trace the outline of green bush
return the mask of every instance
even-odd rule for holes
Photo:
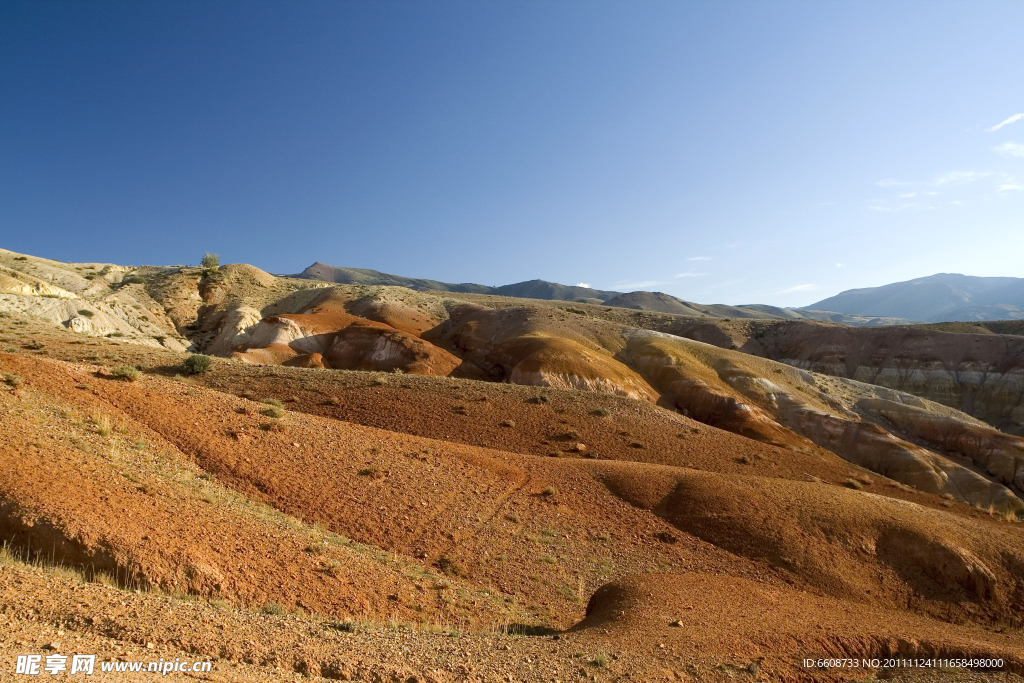
[[[90,318],[94,316],[94,314],[92,311],[84,309],[80,309],[82,310],[78,310],[78,314],[82,316]]]
[[[195,375],[202,374],[208,371],[212,364],[213,360],[211,356],[200,354],[191,354],[182,364],[183,371],[188,375]]]
[[[140,372],[136,367],[124,365],[122,366],[117,366],[111,370],[111,375],[116,378],[124,379],[128,381],[134,381],[139,377]]]
[[[200,263],[203,275],[209,275],[215,273],[219,268],[219,255],[210,252],[206,252]]]

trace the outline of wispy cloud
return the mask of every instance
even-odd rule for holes
[[[1024,157],[1024,144],[1008,141],[993,148],[994,151],[1001,154],[1009,156]]]
[[[886,200],[876,199],[866,201],[869,210],[893,212],[910,211],[918,211],[933,210],[934,206],[913,202],[905,202],[901,204],[894,205],[886,203]]]
[[[1014,123],[1019,120],[1024,119],[1024,113],[1019,113],[1012,116],[1000,123],[988,129],[987,128],[987,132],[993,132],[1003,127]]]
[[[911,185],[916,183],[907,181],[902,181],[892,178],[886,178],[875,182],[875,185],[882,187],[899,187]]]
[[[801,284],[780,291],[779,294],[786,294],[790,293],[799,292],[811,291],[817,289],[819,285],[813,284]]]
[[[963,171],[955,171],[944,174],[931,183],[933,185],[960,184],[969,183],[991,175],[989,172]]]
[[[664,281],[621,281],[612,285],[613,288],[617,290],[638,290],[657,285],[664,284]]]
[[[967,171],[950,171],[939,176],[931,181],[903,181],[891,178],[883,179],[875,182],[876,186],[887,188],[915,186],[935,187],[953,184],[966,184],[990,176],[991,172]],[[921,191],[920,194],[936,195],[935,191]],[[901,194],[900,197],[913,197],[916,193]]]
[[[698,272],[684,272],[673,275],[675,276],[672,277],[677,278],[700,277],[706,275],[706,273]]]
[[[1010,183],[1006,183],[999,186],[999,191],[1024,191],[1024,186],[1018,183],[1012,182]]]
[[[836,262],[835,267],[839,268],[843,267],[843,264],[841,263],[837,263]]]
[[[576,287],[591,288],[591,284],[587,283],[580,282],[575,285]]]
[[[703,256],[698,256],[694,257],[690,257],[686,259],[689,261],[708,261],[713,260],[709,257]]]

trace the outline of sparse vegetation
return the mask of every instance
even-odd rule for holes
[[[611,415],[611,411],[606,408],[601,408],[594,410],[591,414],[595,416],[602,417],[606,417]]]
[[[98,436],[105,437],[111,433],[112,427],[111,420],[108,415],[101,413],[94,413],[90,420],[96,428]]]
[[[208,371],[212,365],[213,361],[212,357],[202,354],[191,354],[182,364],[182,369],[186,375],[197,375],[202,374]]]
[[[115,367],[111,371],[111,376],[128,381],[135,381],[140,375],[140,371],[134,366],[123,365]]]
[[[78,315],[89,318],[94,316],[94,312],[87,309],[80,309],[77,311]]]
[[[272,405],[261,411],[260,411],[262,415],[273,418],[281,418],[284,414],[284,410],[280,407]]]
[[[200,265],[203,276],[208,276],[216,273],[219,269],[219,255],[207,251],[201,260]]]
[[[451,576],[463,576],[463,569],[457,562],[445,555],[439,558],[436,565],[439,570],[446,575]]]
[[[273,615],[281,615],[285,614],[285,610],[283,606],[276,602],[268,602],[262,606],[261,610],[264,614]]]

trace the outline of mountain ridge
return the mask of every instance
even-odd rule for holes
[[[1006,320],[1024,318],[1024,278],[1006,277],[981,277],[950,273],[940,273],[933,275],[876,287],[850,289],[799,310],[824,309],[855,315],[898,317],[933,322],[961,322],[981,320]]]

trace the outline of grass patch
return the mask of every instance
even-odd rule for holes
[[[93,424],[96,428],[98,436],[105,437],[111,433],[112,429],[111,419],[108,415],[100,413],[95,413],[90,419]]]

